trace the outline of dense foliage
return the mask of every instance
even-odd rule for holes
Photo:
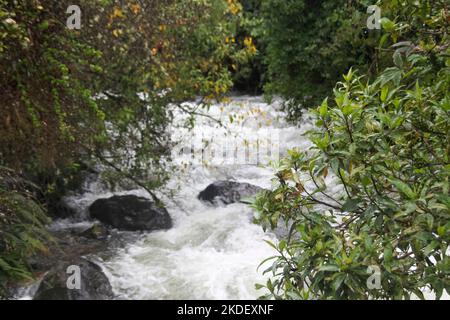
[[[259,37],[265,46],[265,54],[264,59],[267,65],[267,82],[265,86],[266,94],[281,95],[286,101],[286,109],[290,114],[292,120],[298,118],[302,109],[314,106],[330,93],[336,82],[340,79],[340,75],[346,72],[352,66],[357,66],[362,70],[376,70],[378,63],[375,47],[379,31],[373,30],[369,31],[366,26],[367,14],[367,6],[374,3],[370,1],[319,1],[297,0],[268,0],[261,3],[261,20]]]
[[[233,75],[233,89],[239,91],[254,95],[258,94],[262,94],[266,78],[267,71],[267,67],[264,61],[266,51],[264,42],[261,35],[263,31],[262,27],[261,6],[262,2],[259,0],[241,0],[242,8],[241,16],[239,20],[236,37],[238,42],[243,42],[252,45],[253,54],[250,59],[244,60],[232,67]]]
[[[279,95],[284,99],[288,118],[298,121],[304,108],[311,107],[316,126],[309,134],[313,145],[307,150],[293,149],[279,164],[273,190],[265,192],[256,199],[257,219],[266,229],[283,223],[289,230],[288,236],[273,246],[279,254],[268,259],[270,280],[263,286],[270,292],[263,298],[292,299],[403,299],[415,295],[422,298],[424,287],[433,290],[438,298],[446,291],[450,294],[450,198],[449,194],[450,158],[450,12],[445,0],[345,0],[336,1],[278,0],[80,0],[81,29],[69,29],[65,21],[74,12],[66,12],[71,0],[0,0],[0,109],[0,297],[10,281],[30,279],[31,275],[27,260],[33,253],[46,251],[48,210],[60,197],[67,185],[80,178],[80,171],[102,163],[103,173],[112,180],[130,179],[150,193],[166,181],[170,170],[168,159],[172,142],[168,133],[175,110],[197,115],[202,111],[180,104],[197,97],[205,107],[215,99],[223,99],[230,87],[259,93],[263,87],[268,97]],[[376,3],[382,9],[381,30],[367,29],[367,7]],[[191,117],[185,126],[192,126]]]
[[[144,164],[155,163],[166,150],[164,129],[171,120],[167,105],[172,102],[184,101],[197,95],[213,98],[222,95],[231,84],[228,66],[223,61],[234,58],[233,45],[224,40],[233,33],[232,2],[220,1],[87,1],[79,3],[82,10],[82,29],[70,30],[65,26],[67,2],[49,1],[1,1],[1,54],[2,120],[0,130],[0,150],[2,163],[20,170],[50,169],[64,167],[75,160],[108,151],[110,159],[126,158],[132,172],[142,171]],[[133,152],[125,157],[118,157],[125,147]],[[157,174],[158,166],[152,166],[153,174]]]
[[[37,202],[33,195],[33,190],[37,187],[19,176],[12,170],[0,167],[0,297],[2,296],[10,282],[16,280],[32,279],[27,260],[30,255],[36,252],[46,252],[45,243],[50,237],[44,229],[45,224],[50,221],[44,210]]]
[[[379,74],[373,81],[350,70],[337,85],[331,98],[324,101],[314,114],[317,127],[309,133],[313,144],[309,150],[290,150],[290,156],[280,163],[276,189],[258,198],[255,205],[259,212],[260,222],[267,227],[276,225],[280,220],[290,227],[290,235],[274,246],[280,254],[270,259],[274,262],[267,271],[273,275],[266,285],[270,293],[267,297],[290,299],[360,299],[374,298],[395,299],[409,298],[414,294],[423,299],[422,288],[433,289],[438,299],[445,290],[450,294],[450,198],[449,194],[450,166],[450,16],[444,1],[408,1],[385,1],[390,19],[383,17],[383,34],[380,38],[380,48],[393,59],[392,65]],[[373,288],[367,284],[376,269],[380,271],[380,286]]]
[[[230,65],[244,61],[254,53],[254,47],[247,43],[232,41],[241,9],[240,3],[233,0],[137,0],[117,1],[113,0],[77,1],[81,14],[81,29],[69,29],[65,22],[75,11],[66,12],[72,1],[50,0],[0,0],[0,86],[2,95],[0,125],[0,165],[12,169],[37,183],[44,200],[50,199],[64,187],[67,174],[71,175],[82,166],[101,163],[111,169],[110,177],[128,177],[149,191],[165,182],[169,168],[163,163],[169,154],[171,143],[166,132],[172,119],[173,106],[198,96],[203,97],[205,104],[214,99],[220,99],[232,85]],[[16,224],[26,228],[42,227],[42,220],[35,225],[25,216],[10,193],[1,193],[0,215],[8,218],[0,220],[0,230],[11,230]],[[0,246],[0,261],[21,269],[26,255],[5,238],[6,244]],[[0,263],[0,278],[22,274]],[[32,239],[34,234],[27,234],[27,239]]]

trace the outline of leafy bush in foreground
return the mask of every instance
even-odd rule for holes
[[[276,225],[280,220],[291,228],[289,236],[274,246],[279,254],[271,258],[274,264],[265,272],[272,272],[272,277],[265,286],[271,292],[264,298],[273,297],[283,299],[363,299],[370,298],[395,299],[410,298],[412,293],[423,298],[422,289],[426,287],[434,290],[438,299],[445,289],[450,294],[450,201],[449,190],[450,168],[450,63],[448,12],[439,6],[421,19],[420,13],[411,9],[413,19],[425,24],[419,32],[421,39],[417,43],[401,42],[394,44],[394,66],[387,69],[372,83],[350,71],[336,87],[332,101],[325,100],[315,113],[317,127],[309,133],[314,146],[308,150],[292,150],[289,157],[280,162],[276,189],[258,198],[254,205],[259,213],[259,221],[266,227]],[[371,270],[380,269],[380,288],[372,288],[367,285]],[[391,38],[395,38],[412,25],[393,22]],[[336,181],[341,190],[334,190],[332,181]]]

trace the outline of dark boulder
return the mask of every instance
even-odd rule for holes
[[[61,199],[55,202],[50,202],[48,206],[48,211],[50,215],[54,218],[64,219],[68,218],[72,218],[76,217],[77,213],[77,210],[67,203],[64,199]]]
[[[60,263],[46,274],[40,284],[34,296],[33,300],[106,300],[115,298],[109,280],[103,272],[100,266],[90,261],[83,259],[79,259],[69,263]],[[80,275],[79,288],[69,288],[68,283],[73,284],[71,277],[75,275],[74,270],[68,269],[70,265],[79,267]]]
[[[158,206],[155,203],[148,199],[132,195],[126,195],[122,196],[114,196],[110,198],[97,200],[90,206],[89,210],[91,217],[97,219],[106,224],[121,230],[135,231],[142,230],[150,231],[154,230],[169,229],[172,225],[172,221],[166,209]]]
[[[199,193],[198,198],[203,201],[209,202],[213,204],[229,204],[237,202],[244,202],[243,200],[246,198],[252,197],[264,189],[257,186],[246,183],[235,182],[231,181],[218,181],[211,184],[205,189]]]

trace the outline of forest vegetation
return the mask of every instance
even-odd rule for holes
[[[450,89],[450,7],[446,0],[355,0],[323,1],[299,0],[82,0],[77,3],[82,9],[82,29],[68,29],[66,23],[70,1],[52,0],[0,0],[0,296],[6,295],[9,284],[34,278],[29,257],[38,252],[45,253],[51,236],[45,228],[57,210],[56,204],[66,191],[79,182],[81,171],[98,163],[105,167],[112,182],[128,178],[151,193],[165,184],[172,172],[169,165],[171,144],[168,131],[177,110],[192,116],[185,126],[194,128],[193,116],[201,113],[201,109],[188,109],[183,102],[199,98],[204,109],[213,102],[226,100],[230,90],[263,95],[269,100],[281,96],[286,117],[295,124],[306,112],[313,115],[316,127],[308,133],[314,147],[308,150],[294,149],[276,165],[275,188],[260,194],[252,205],[257,213],[257,222],[266,230],[283,224],[291,231],[277,243],[270,243],[279,254],[264,261],[270,281],[256,285],[264,299],[409,299],[413,295],[423,298],[422,288],[433,289],[438,299],[445,291],[450,295]],[[381,289],[373,290],[367,287],[367,268],[376,265],[381,271]],[[379,28],[369,28],[367,7],[377,4],[380,14]],[[328,184],[336,178],[343,192],[336,193]]]

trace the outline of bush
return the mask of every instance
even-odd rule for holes
[[[226,37],[232,37],[237,17],[233,10],[234,1],[161,1],[157,0],[139,1],[96,0],[80,2],[82,26],[80,30],[69,30],[66,26],[68,2],[56,0],[36,1],[14,1],[0,0],[0,85],[2,89],[2,115],[0,121],[0,164],[31,174],[42,173],[51,175],[77,162],[95,160],[123,170],[123,174],[143,178],[151,189],[159,185],[166,179],[166,172],[160,160],[169,155],[170,142],[166,130],[173,117],[167,105],[200,96],[210,99],[221,98],[232,84],[228,64],[240,51],[235,44],[225,42]],[[151,171],[151,177],[144,176]]]
[[[8,291],[8,285],[13,281],[31,280],[32,276],[27,260],[32,255],[37,252],[45,252],[46,248],[44,243],[51,239],[44,226],[50,221],[44,210],[34,198],[34,187],[31,183],[16,175],[12,170],[0,166],[0,298],[6,296]]]
[[[239,17],[239,2],[232,0],[144,0],[82,0],[77,2],[81,10],[81,30],[71,30],[66,27],[67,9],[72,1],[50,0],[0,0],[0,85],[2,94],[0,124],[0,166],[7,167],[39,185],[47,202],[56,200],[79,172],[82,165],[102,164],[112,171],[105,174],[117,181],[125,177],[131,179],[150,192],[165,182],[171,169],[167,164],[171,143],[168,130],[174,109],[181,102],[201,96],[206,104],[214,99],[221,99],[232,85],[229,63],[246,59],[254,48],[225,41],[234,35],[236,21]],[[44,212],[29,194],[20,189],[0,188],[0,284],[5,284],[7,279],[22,279],[30,276],[25,259],[37,249],[42,249],[43,227],[47,220]]]
[[[450,201],[449,190],[450,168],[450,61],[448,13],[440,3],[432,7],[426,0],[415,6],[406,1],[400,4],[397,12],[410,14],[407,24],[384,19],[392,25],[383,41],[394,41],[393,66],[385,70],[372,82],[350,70],[336,86],[332,100],[325,100],[314,113],[317,127],[309,133],[313,146],[308,150],[290,150],[290,156],[280,163],[276,189],[258,198],[254,205],[259,213],[259,221],[266,227],[275,226],[280,220],[290,228],[289,236],[274,246],[279,254],[271,258],[274,264],[264,272],[274,272],[265,287],[271,292],[265,296],[286,299],[363,299],[372,298],[393,299],[410,298],[413,293],[423,299],[422,289],[427,287],[435,291],[438,299],[445,289],[450,294],[450,259],[448,254],[450,241]],[[366,284],[371,272],[380,269],[380,287],[374,289]],[[417,42],[405,42],[412,29],[417,36]]]
[[[326,96],[330,94],[335,84],[343,73],[347,72],[351,66],[357,66],[364,71],[376,69],[376,57],[374,49],[379,31],[368,32],[366,25],[367,16],[366,11],[367,5],[372,4],[365,1],[318,1],[296,0],[270,0],[262,2],[261,9],[262,24],[261,25],[260,40],[266,47],[264,59],[268,67],[265,89],[267,95],[280,95],[287,100],[285,107],[291,119],[298,119],[303,109],[315,106]]]
[[[235,65],[232,65],[234,89],[243,92],[250,94],[262,94],[266,73],[266,67],[264,63],[265,53],[265,46],[262,40],[262,34],[263,30],[261,27],[262,22],[261,13],[261,1],[257,0],[241,0],[242,8],[242,15],[239,21],[236,37],[239,42],[243,42],[246,38],[251,39],[251,43],[256,50],[254,55],[251,56],[251,59],[241,60],[241,62]]]

